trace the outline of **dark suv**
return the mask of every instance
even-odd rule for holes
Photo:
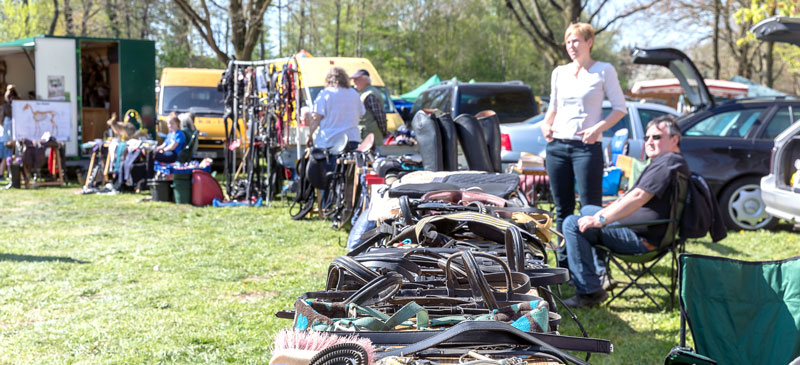
[[[790,97],[783,97],[764,99],[738,99],[716,104],[698,70],[685,54],[672,48],[655,49],[636,49],[632,53],[634,63],[660,65],[669,68],[679,80],[694,111],[678,119],[682,134],[680,148],[691,169],[705,178],[716,195],[726,224],[730,229],[749,230],[774,227],[778,220],[767,213],[761,196],[760,179],[769,173],[770,159],[775,137],[800,117],[800,100]]]
[[[438,109],[450,113],[453,118],[464,113],[473,115],[485,110],[493,110],[498,116],[501,123],[510,123],[521,122],[539,113],[530,86],[518,81],[509,82],[448,83],[430,88],[419,95],[415,102],[411,112],[412,117],[421,109]]]

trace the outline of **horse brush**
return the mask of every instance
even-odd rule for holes
[[[271,365],[281,364],[296,365],[305,365],[310,363],[312,358],[320,352],[333,346],[348,343],[353,343],[362,347],[366,350],[368,364],[374,364],[374,348],[370,340],[353,335],[345,337],[331,334],[325,332],[317,331],[282,330],[274,337],[273,346],[272,357],[270,361]]]

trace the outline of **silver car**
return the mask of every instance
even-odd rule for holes
[[[669,114],[676,116],[680,114],[671,107],[659,104],[634,102],[627,102],[628,114],[616,124],[603,133],[603,147],[605,151],[615,132],[623,128],[628,128],[629,156],[644,160],[644,142],[645,126],[653,119]],[[517,162],[521,152],[527,152],[544,156],[546,142],[541,131],[541,123],[544,118],[544,113],[522,122],[500,125],[502,150],[501,159],[504,164]],[[604,101],[603,105],[604,117],[610,113],[612,107],[608,101]]]
[[[770,161],[770,174],[762,178],[760,183],[762,199],[766,206],[766,211],[771,215],[795,222],[800,222],[800,121],[797,121],[775,138]],[[765,41],[783,42],[800,46],[800,18],[778,16],[762,20],[751,29],[758,39]],[[794,180],[792,185],[792,175]]]
[[[770,163],[770,174],[762,178],[760,183],[762,199],[766,206],[766,211],[773,216],[800,223],[800,175],[798,171],[800,163],[800,120],[782,132],[775,138]],[[795,180],[792,186],[791,181],[793,175]]]

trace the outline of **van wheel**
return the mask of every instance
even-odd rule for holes
[[[765,208],[765,204],[761,196],[760,182],[758,178],[754,177],[747,177],[736,180],[732,183],[723,191],[720,201],[720,208],[722,211],[723,220],[728,228],[734,230],[746,230],[771,229],[777,225],[778,219],[768,214]]]

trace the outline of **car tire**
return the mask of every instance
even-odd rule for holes
[[[765,204],[761,196],[760,179],[756,177],[744,177],[733,182],[722,192],[719,204],[725,225],[732,230],[746,230],[769,229],[773,228],[778,222],[778,218],[772,216],[766,213]]]

